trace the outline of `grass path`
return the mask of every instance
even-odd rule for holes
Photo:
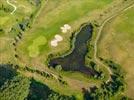
[[[15,9],[10,13],[12,14],[16,11],[17,7],[13,4],[8,1],[10,0],[7,0],[7,3],[13,7]]]
[[[101,62],[97,56],[97,52],[98,48],[97,49],[98,46],[97,45],[101,35],[103,29],[106,23],[113,18],[121,14],[121,12],[125,11],[133,7],[134,5],[133,3],[132,5],[131,5],[128,7],[118,12],[117,12],[105,20],[104,21],[101,25],[97,34],[94,45],[94,59],[99,65],[103,66],[108,70],[110,75],[112,74],[112,72],[109,67],[102,62]],[[109,77],[109,79],[105,82],[109,82],[111,79],[111,77]]]

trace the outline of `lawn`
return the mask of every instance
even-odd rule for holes
[[[38,66],[35,68],[42,69],[47,69],[47,67],[46,63],[48,55],[51,53],[62,53],[70,48],[70,37],[74,31],[78,30],[81,24],[92,20],[96,18],[101,11],[104,11],[101,9],[106,9],[111,4],[112,0],[105,0],[101,1],[95,0],[69,0],[71,1],[65,0],[57,0],[53,1],[49,0],[42,10],[40,12],[39,16],[36,18],[34,23],[31,28],[27,31],[25,33],[22,40],[17,47],[17,52],[21,60],[19,60],[25,62],[26,65],[33,66]],[[64,72],[60,74],[64,77],[64,78],[69,84],[70,87],[75,90],[76,89],[78,88],[78,94],[82,90],[79,90],[79,88],[86,87],[93,84],[95,81],[89,79],[89,77],[85,77],[80,73],[69,74]],[[53,38],[54,38],[55,34],[59,34],[63,37],[63,41],[59,43],[60,44],[56,47],[51,47],[50,43]],[[33,46],[34,42],[34,40],[39,39],[37,38],[41,36],[42,36],[46,38],[47,40],[46,44],[41,46]],[[65,34],[61,32],[60,27],[61,27],[65,24],[69,24],[71,26],[72,30]],[[58,86],[53,84],[51,81],[48,85],[49,86],[58,91],[62,91],[59,89],[55,87],[59,87]],[[68,87],[64,87],[64,91],[63,92],[64,94],[68,94]],[[30,57],[28,48],[32,50],[29,50],[33,52],[31,53],[36,55],[32,56],[31,55]],[[83,81],[81,84],[80,79],[81,77]],[[98,83],[100,83],[96,81],[96,85]],[[45,65],[41,66],[42,64],[46,64]],[[46,67],[46,68],[42,68],[42,67]],[[55,70],[54,73],[56,73]],[[72,74],[72,78],[71,76]]]
[[[5,31],[5,35],[0,37],[0,41],[2,44],[0,50],[0,62],[6,62],[11,60],[12,61],[18,64],[21,64],[25,66],[30,66],[31,68],[35,68],[39,70],[44,70],[49,72],[53,72],[55,74],[60,74],[63,78],[70,85],[64,86],[63,86],[56,81],[52,79],[48,80],[36,74],[23,72],[21,73],[28,77],[27,73],[28,75],[29,73],[29,77],[35,77],[35,79],[47,84],[50,87],[60,93],[71,95],[73,94],[77,96],[81,100],[82,96],[82,92],[81,88],[88,88],[89,86],[98,85],[100,84],[102,80],[94,80],[80,73],[76,72],[67,72],[61,71],[60,73],[55,71],[54,69],[48,69],[46,62],[47,62],[47,58],[49,54],[54,54],[59,53],[61,54],[66,51],[70,48],[70,38],[73,32],[79,30],[81,24],[95,20],[98,16],[110,6],[112,6],[112,2],[117,0],[48,0],[48,2],[44,4],[42,4],[42,7],[39,12],[37,16],[35,17],[34,22],[29,29],[25,31],[22,38],[18,43],[16,46],[16,52],[14,53],[14,48],[11,46],[12,40],[16,34],[10,35],[9,36],[10,32],[7,32],[11,27],[12,26],[16,25],[18,21],[19,23],[23,18],[27,18],[30,14],[34,12],[36,8],[32,5],[30,5],[27,1],[29,0],[24,0],[24,2],[20,0],[18,0],[15,4],[19,7],[14,14],[15,15],[10,15],[10,13],[1,12],[3,13],[0,17],[0,22],[1,20],[0,26],[5,27],[6,33]],[[122,27],[123,29],[125,24],[123,17],[119,18],[122,21],[118,22],[116,19],[117,24],[115,23],[113,27],[117,30],[113,33],[120,33],[125,35],[125,33],[131,31],[128,26],[127,31],[121,31]],[[59,34],[63,37],[63,41],[59,43],[60,44],[56,47],[51,47],[50,43],[53,38],[54,38],[55,34]],[[67,33],[62,33],[60,27],[61,27],[65,24],[69,24],[71,26],[71,30]],[[13,55],[16,53],[19,57],[19,59],[15,59]],[[103,30],[106,35],[103,36],[108,36],[105,31],[109,29],[110,26]],[[120,51],[116,54],[114,50],[113,54],[115,55],[120,54]],[[119,42],[120,39],[117,39],[119,43],[125,43],[123,42]],[[100,40],[100,49],[101,47],[101,43],[104,45]],[[100,50],[100,55],[103,56],[103,52],[102,54]],[[120,60],[123,56],[119,56]],[[129,14],[131,15],[127,15],[132,17],[133,15]],[[121,46],[115,46],[115,48],[119,47]],[[121,34],[117,37],[120,38]],[[118,25],[121,28],[117,28]],[[127,37],[131,38],[133,37],[129,36]],[[114,47],[114,46],[111,46],[111,48]],[[5,1],[4,3],[7,5]],[[108,43],[107,41],[104,43]],[[132,75],[130,75],[131,77],[132,79]],[[127,78],[128,80],[131,78]],[[111,58],[110,56],[106,55]],[[105,72],[105,69],[101,69],[104,70]],[[123,22],[121,19],[122,18]],[[132,22],[131,20],[130,23]]]
[[[124,12],[119,16],[115,18],[114,18],[107,23],[104,28],[102,32],[101,38],[100,39],[98,43],[99,43],[99,49],[98,56],[100,56],[107,59],[111,59],[115,61],[120,64],[126,73],[126,77],[127,87],[126,94],[131,97],[133,98],[134,96],[133,94],[134,90],[133,83],[134,85],[134,73],[133,75],[134,67],[134,50],[133,52],[134,44],[134,24],[134,15],[133,10],[134,12],[134,7]]]
[[[37,7],[28,2],[28,0],[22,0],[24,1],[20,0],[11,0],[11,4],[12,3],[17,7],[16,11],[12,14],[11,13],[13,9],[13,7],[12,6],[8,4],[6,0],[1,0],[0,3],[0,31],[1,29],[0,34],[0,63],[2,63],[10,61],[14,61],[14,48],[12,46],[13,40],[17,34],[17,32],[11,32],[11,29],[18,26],[18,23],[22,22],[23,20],[29,16],[34,12],[35,12],[36,8]],[[4,10],[5,8],[5,12]]]
[[[59,0],[57,1],[48,1],[46,5],[42,10],[36,20],[31,29],[28,31],[26,33],[23,37],[23,39],[21,43],[19,44],[18,48],[19,52],[18,50],[19,55],[23,55],[24,60],[25,59],[24,55],[30,60],[33,58],[29,58],[28,50],[27,49],[32,43],[33,39],[37,38],[41,35],[47,38],[47,44],[43,47],[41,47],[39,55],[35,58],[39,59],[40,58],[45,60],[42,62],[46,62],[46,57],[47,59],[48,54],[52,53],[61,52],[68,50],[70,46],[69,38],[74,30],[78,29],[79,26],[83,23],[89,21],[90,17],[92,17],[92,14],[100,13],[98,12],[101,11],[102,8],[106,8],[106,5],[108,5],[113,1],[111,0],[107,0],[109,1],[103,0],[104,1],[88,0],[74,0],[70,1],[64,0]],[[56,48],[52,47],[51,48],[50,42],[54,37],[55,34],[59,34],[64,37],[62,38],[65,39],[61,42],[59,44]],[[71,25],[72,29],[71,31],[65,34],[62,33],[60,29],[60,27],[67,23],[67,24]],[[61,47],[65,46],[64,47],[64,48]]]
[[[2,27],[6,32],[7,30],[10,31],[10,28],[14,26],[16,24],[21,21],[25,18],[27,17],[35,11],[36,7],[30,4],[27,0],[23,0],[23,2],[19,0],[15,0],[14,2],[10,2],[12,3],[17,7],[16,11],[12,14],[11,13],[13,9],[13,7],[9,5],[6,1],[6,0],[2,1],[0,1],[0,6],[2,9],[2,7],[6,9],[10,9],[10,11],[5,12],[1,9],[0,12],[0,28]]]
[[[31,57],[37,57],[38,56],[40,51],[39,52],[39,47],[42,46],[43,46],[47,43],[47,39],[43,36],[41,36],[37,37],[34,41],[33,39],[33,43],[28,47],[29,55]]]

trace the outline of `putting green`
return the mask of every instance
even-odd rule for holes
[[[28,47],[29,55],[31,57],[36,57],[40,54],[40,50],[39,52],[40,49],[39,46],[45,45],[47,43],[47,39],[43,36],[41,36],[37,37],[36,39],[34,39],[32,44]]]

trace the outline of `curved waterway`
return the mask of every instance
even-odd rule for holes
[[[86,66],[85,65],[85,57],[88,51],[88,49],[87,42],[91,39],[93,30],[93,26],[91,24],[87,24],[89,25],[82,26],[81,30],[78,32],[75,38],[74,44],[74,48],[73,48],[72,52],[65,56],[61,56],[56,58],[54,58],[49,61],[49,66],[54,67],[54,69],[57,65],[61,65],[63,70],[68,71],[78,71],[84,73],[88,75],[94,75],[97,73],[94,70]]]

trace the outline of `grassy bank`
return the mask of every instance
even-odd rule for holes
[[[134,69],[133,65],[134,57],[134,53],[132,47],[133,49],[134,38],[133,34],[134,30],[132,27],[134,27],[134,22],[131,20],[134,20],[134,15],[133,13],[134,7],[124,12],[118,17],[114,18],[111,20],[106,24],[104,29],[103,29],[101,37],[99,41],[99,50],[98,55],[104,58],[109,58],[113,59],[117,62],[121,64],[123,68],[126,72],[126,81],[128,85],[126,93],[129,96],[133,97],[134,87],[133,89],[132,84],[134,84],[133,78],[134,74],[133,73]]]

